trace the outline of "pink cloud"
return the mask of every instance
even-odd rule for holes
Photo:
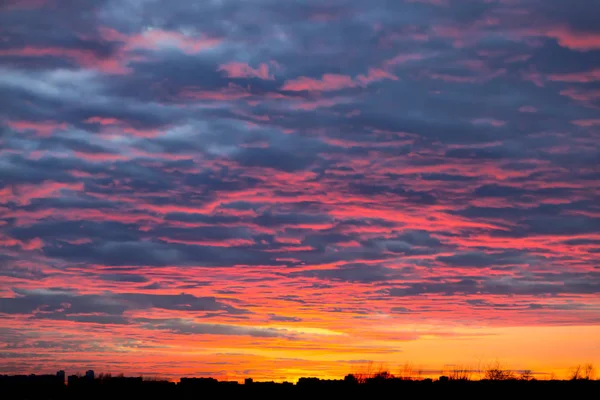
[[[82,49],[73,49],[53,47],[45,48],[41,47],[25,46],[27,47],[0,50],[0,56],[38,57],[50,56],[57,57],[63,57],[72,59],[82,67],[99,70],[106,73],[113,74],[125,74],[131,71],[127,67],[123,65],[121,61],[115,58],[103,58],[98,56],[94,52]]]
[[[498,120],[491,118],[479,118],[471,121],[474,125],[490,125],[496,127],[500,127],[505,125],[507,121]]]
[[[447,25],[441,25],[437,26],[433,26],[431,29],[434,34],[439,37],[446,39],[453,39],[453,46],[456,48],[460,48],[465,47],[465,40],[469,39],[468,40],[472,41],[479,37],[480,33],[476,31],[471,28],[462,28],[457,26]]]
[[[439,73],[432,73],[428,75],[429,78],[434,79],[442,80],[447,82],[460,83],[476,83],[479,81],[477,77],[471,76],[461,76]]]
[[[308,78],[302,76],[285,82],[281,89],[291,91],[322,91],[320,92],[341,90],[347,88],[364,87],[373,82],[385,79],[398,80],[396,76],[389,72],[379,68],[369,68],[367,76],[362,74],[353,79],[350,75],[334,74],[324,74],[321,79]]]
[[[218,46],[222,41],[222,39],[216,38],[197,37],[189,36],[179,32],[155,29],[132,35],[123,34],[111,28],[104,27],[99,29],[101,36],[108,41],[117,41],[124,42],[124,50],[129,51],[139,49],[155,50],[166,47],[175,47],[188,54],[192,54]]]
[[[398,80],[398,77],[384,70],[377,68],[369,68],[367,76],[363,75],[356,76],[358,77],[355,79],[363,85],[367,85],[373,82],[383,80],[383,79]]]
[[[345,9],[333,9],[329,10],[323,9],[319,9],[315,8],[315,10],[309,16],[310,20],[318,22],[328,22],[338,20],[347,15],[350,14],[350,11]]]
[[[593,70],[580,72],[559,74],[552,74],[548,75],[548,79],[555,81],[563,82],[582,83],[587,83],[596,81],[600,81],[600,68],[598,68]]]
[[[73,245],[78,245],[92,243],[92,240],[88,238],[80,238],[76,239],[60,239],[63,241]]]
[[[523,106],[519,108],[519,111],[523,113],[534,113],[538,111],[536,107],[530,106]]]
[[[530,68],[530,70],[528,71],[522,71],[521,75],[525,81],[529,81],[536,85],[538,87],[543,87],[545,86],[544,75],[538,72],[534,69]]]
[[[293,102],[290,107],[295,110],[301,110],[308,111],[313,110],[319,108],[324,108],[331,107],[337,104],[339,104],[345,101],[345,99],[336,97],[336,98],[321,99],[311,100],[305,100],[297,102]]]
[[[130,36],[121,33],[111,28],[99,28],[100,36],[105,40],[123,42],[122,47],[109,57],[103,57],[90,50],[58,47],[50,47],[28,46],[21,48],[10,48],[0,50],[0,56],[35,57],[43,57],[47,56],[68,58],[74,60],[80,67],[98,70],[107,74],[126,74],[132,71],[127,65],[130,61],[140,61],[146,58],[142,56],[130,54],[133,50],[140,49],[154,50],[165,47],[175,47],[188,54],[192,54],[215,47],[220,43],[221,39],[198,37],[191,37],[178,32],[172,32],[160,30],[155,30]]]
[[[575,50],[582,51],[587,51],[600,49],[600,34],[587,32],[586,33],[580,32],[576,32],[564,27],[557,27],[549,30],[546,34],[549,37],[556,39],[560,46]]]
[[[25,250],[37,250],[41,249],[44,245],[43,241],[39,238],[34,238],[28,241],[23,240],[23,241],[15,239],[8,237],[4,237],[0,236],[0,246],[18,246]]]
[[[600,119],[582,119],[578,120],[570,121],[574,124],[578,126],[583,127],[600,126]]]
[[[269,115],[259,115],[248,113],[244,111],[240,110],[232,110],[232,113],[239,116],[256,121],[265,122],[270,121],[271,119]]]
[[[39,184],[26,184],[16,185],[12,190],[9,200],[14,201],[21,205],[29,205],[32,199],[58,197],[61,195],[61,191],[65,190],[74,191],[83,191],[84,187],[83,183],[70,183],[48,182],[50,181]]]
[[[396,65],[403,64],[410,61],[416,61],[421,60],[425,57],[422,54],[418,53],[408,53],[406,54],[400,54],[384,62],[385,67],[386,66],[392,66]]]
[[[298,78],[286,81],[281,89],[289,91],[334,91],[343,89],[356,87],[357,85],[353,78],[347,75],[335,74],[324,74],[320,80],[301,76]]]
[[[101,162],[116,161],[120,161],[127,160],[128,156],[122,154],[102,153],[85,153],[80,151],[76,151],[75,156],[80,159],[92,162]]]
[[[242,238],[236,238],[221,240],[192,240],[178,239],[166,237],[159,237],[158,239],[165,242],[169,243],[173,243],[182,244],[193,246],[200,246],[223,247],[230,247],[251,246],[255,244],[255,242],[251,240]]]
[[[127,122],[114,118],[107,118],[94,116],[87,119],[83,122],[91,124],[98,124],[102,126],[102,134],[108,136],[119,136],[124,133],[132,136],[150,138],[155,137],[160,134],[160,131],[155,129],[142,129],[131,127]]]
[[[585,102],[593,101],[600,98],[600,90],[578,90],[573,88],[570,88],[559,91],[561,95],[566,96],[574,100]]]
[[[86,119],[84,122],[87,123],[96,123],[102,125],[111,125],[118,124],[122,122],[118,119],[114,118],[96,117],[91,117]]]
[[[237,62],[232,62],[227,64],[221,65],[219,66],[218,71],[225,71],[229,78],[253,78],[253,77],[265,80],[273,80],[274,78],[272,74],[269,74],[269,68],[267,64],[261,63],[257,69],[252,68],[252,67],[245,63]]]
[[[8,126],[15,130],[22,131],[30,130],[35,131],[38,135],[43,136],[49,136],[55,131],[59,129],[67,129],[67,123],[58,123],[54,121],[44,121],[40,122],[30,121],[20,121],[7,121]]]
[[[511,63],[524,62],[528,60],[533,56],[529,54],[524,54],[522,55],[518,55],[506,58],[504,61],[506,63]]]
[[[249,92],[241,86],[230,83],[227,88],[216,91],[210,91],[192,87],[184,88],[179,94],[184,98],[200,100],[228,101],[233,100],[237,100],[252,96]]]

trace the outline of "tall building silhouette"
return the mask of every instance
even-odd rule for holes
[[[63,384],[65,383],[65,371],[63,370],[58,370],[56,374],[58,380]]]

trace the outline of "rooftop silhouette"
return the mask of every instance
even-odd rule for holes
[[[258,381],[248,378],[242,383],[235,381],[223,381],[210,377],[182,377],[178,382],[103,374],[95,375],[91,369],[84,374],[70,375],[65,383],[65,372],[61,370],[54,375],[0,375],[0,393],[8,394],[8,399],[119,399],[123,398],[166,399],[185,399],[200,398],[208,394],[228,396],[297,396],[301,397],[316,396],[363,396],[376,397],[393,393],[404,396],[422,396],[426,397],[451,396],[469,396],[507,395],[522,397],[566,396],[571,399],[581,395],[596,397],[600,394],[600,381],[582,377],[566,380],[538,380],[526,377],[517,378],[516,375],[490,375],[487,379],[477,380],[458,379],[447,376],[441,376],[437,379],[413,379],[396,377],[387,372],[379,372],[368,377],[364,377],[348,374],[342,379],[322,379],[315,377],[301,377],[296,383],[288,382]]]

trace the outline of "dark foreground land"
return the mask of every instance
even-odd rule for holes
[[[225,399],[232,398],[327,398],[335,399],[358,398],[366,399],[384,398],[494,398],[511,400],[515,398],[541,399],[550,398],[563,398],[572,399],[583,398],[596,399],[600,398],[600,381],[588,380],[558,381],[514,380],[492,381],[455,381],[443,379],[437,380],[404,380],[398,379],[372,380],[362,383],[352,379],[338,380],[320,380],[316,378],[302,378],[296,383],[248,382],[241,384],[234,382],[220,382],[211,378],[182,378],[179,383],[159,381],[144,381],[140,378],[116,378],[100,380],[81,379],[67,384],[56,379],[27,376],[16,377],[0,376],[0,398],[8,400],[13,399],[105,399],[109,400],[124,399],[200,399],[221,397]]]

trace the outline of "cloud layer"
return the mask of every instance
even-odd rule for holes
[[[357,360],[397,361],[409,356],[433,369],[454,361],[460,352],[436,356],[425,345],[432,339],[460,348],[461,339],[477,337],[488,356],[497,357],[507,352],[499,338],[543,328],[549,337],[560,338],[563,327],[585,327],[578,345],[570,343],[574,355],[600,360],[592,338],[600,324],[600,31],[592,1],[531,0],[283,1],[268,0],[211,2],[118,0],[94,1],[10,0],[0,12],[0,321],[0,373],[91,367],[175,376],[190,374],[287,379],[299,374],[344,375]],[[559,368],[569,361],[551,352],[538,361],[543,368]],[[529,361],[517,355],[511,360],[517,364]]]

